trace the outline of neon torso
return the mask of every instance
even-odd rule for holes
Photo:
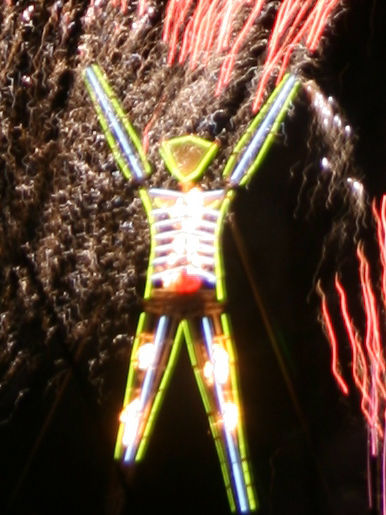
[[[179,294],[196,292],[202,288],[216,288],[216,251],[219,228],[220,210],[225,194],[224,190],[217,190],[205,192],[195,186],[187,191],[176,191],[161,189],[150,189],[148,193],[152,208],[150,215],[153,220],[151,268],[151,280],[153,287],[160,288]]]

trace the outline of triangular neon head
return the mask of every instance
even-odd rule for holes
[[[183,183],[198,180],[207,168],[215,156],[218,150],[218,145],[215,143],[194,135],[187,135],[163,141],[160,148],[160,153],[170,173],[179,181]]]

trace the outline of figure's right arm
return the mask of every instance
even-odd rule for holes
[[[100,66],[94,64],[86,68],[84,75],[84,79],[106,139],[114,156],[116,162],[125,177],[140,182],[150,174],[151,168],[147,160],[141,143],[133,127],[125,114],[107,80]]]

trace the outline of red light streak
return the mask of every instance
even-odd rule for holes
[[[339,371],[338,354],[338,349],[337,341],[335,333],[328,308],[325,295],[322,290],[320,285],[318,285],[318,290],[321,296],[322,310],[322,314],[325,328],[327,332],[328,338],[331,346],[332,354],[331,370],[342,392],[347,396],[349,392],[349,388],[341,375]]]
[[[259,26],[258,21],[264,7],[268,5],[268,0],[168,0],[165,10],[162,39],[168,46],[167,65],[172,66],[177,59],[179,65],[185,64],[189,56],[189,67],[193,70],[200,64],[207,65],[210,56],[219,55],[223,60],[219,73],[215,94],[219,96],[229,84],[239,53],[251,32]],[[341,0],[283,0],[279,5],[267,47],[267,54],[252,106],[253,112],[258,110],[263,99],[267,85],[272,76],[276,75],[276,85],[280,82],[286,71],[293,53],[302,41],[310,53],[314,52],[317,48],[332,11],[338,6]],[[137,13],[139,17],[144,16],[148,8],[148,0],[138,0]],[[120,6],[121,12],[127,12],[128,0],[110,0],[115,7]],[[244,16],[244,23],[238,26]]]
[[[306,44],[310,51],[313,52],[315,51],[318,45],[329,16],[332,10],[336,7],[340,0],[332,0],[326,6],[322,12],[320,9],[319,23],[314,25],[314,27],[309,36],[306,42]]]
[[[223,60],[219,73],[215,93],[217,97],[229,84],[238,56],[250,33],[259,26],[258,21],[264,7],[268,5],[268,0],[168,0],[165,11],[162,39],[168,46],[167,65],[172,66],[176,60],[180,65],[185,64],[189,56],[189,66],[193,71],[200,63],[206,66],[210,56],[219,55]],[[339,4],[340,0],[283,0],[279,5],[267,47],[267,54],[253,103],[253,112],[259,110],[269,81],[275,74],[278,84],[288,68],[293,53],[302,42],[311,54],[317,49],[324,30],[333,11]],[[148,0],[138,0],[137,16],[144,16],[148,7]],[[128,0],[110,0],[116,6],[120,5],[122,13],[127,10]],[[238,26],[245,16],[244,23]]]
[[[277,64],[281,63],[277,81],[281,80],[287,68],[293,52],[304,37],[308,34],[305,43],[310,52],[314,52],[318,45],[330,14],[334,7],[338,4],[339,0],[317,0],[313,8],[311,8],[312,1],[301,2],[300,0],[285,0],[281,5],[273,28],[271,37],[268,47],[269,51],[264,66],[264,70],[258,86],[252,108],[254,113],[258,110],[261,104],[267,84],[274,71]],[[280,39],[284,36],[286,30],[287,34],[280,46],[278,47]],[[295,17],[296,10],[299,11]]]
[[[370,270],[369,264],[364,254],[362,245],[359,245],[357,251],[359,262],[360,277],[366,317],[366,348],[368,349],[372,363],[384,373],[385,373],[385,364],[382,357],[381,344],[381,338],[375,296],[371,285]],[[385,399],[386,397],[386,390],[383,384],[383,381],[379,381],[379,387]]]
[[[363,242],[358,243],[357,250],[358,268],[362,302],[365,321],[365,330],[363,340],[356,330],[348,309],[347,295],[337,275],[335,277],[335,287],[340,299],[340,311],[352,353],[352,375],[355,383],[361,395],[361,409],[369,428],[369,444],[372,457],[382,456],[383,462],[383,483],[386,483],[385,453],[386,445],[384,430],[386,411],[386,364],[383,353],[381,324],[385,322],[381,315],[381,305],[376,296],[380,291],[384,305],[385,303],[386,229],[386,195],[383,195],[379,208],[374,201],[372,205],[373,216],[376,224],[376,237],[379,249],[382,275],[382,283],[378,290],[378,283],[374,286],[371,276],[371,268],[365,253]],[[325,328],[332,350],[332,372],[341,390],[346,393],[339,370],[337,359],[337,339],[328,310],[325,296],[318,284],[318,292],[322,297],[321,311]],[[383,495],[383,503],[386,510],[386,495]],[[319,20],[314,27],[318,27]]]
[[[193,26],[194,27],[194,31],[192,39],[192,48],[190,54],[190,66],[192,70],[198,65],[200,53],[204,50],[204,45],[208,38],[211,29],[210,24],[214,9],[217,5],[217,2],[215,1],[211,4],[206,13],[205,14],[204,7],[204,0],[202,2],[200,11],[197,13],[197,17]]]
[[[371,394],[373,402],[372,407],[372,417],[374,424],[371,430],[371,446],[373,455],[377,455],[378,441],[376,432],[374,429],[375,422],[378,421],[380,405],[380,395],[385,401],[386,395],[386,391],[384,386],[385,370],[385,364],[382,356],[379,326],[379,322],[376,305],[376,301],[371,282],[370,273],[370,267],[363,250],[363,245],[359,244],[357,250],[357,254],[359,261],[359,267],[360,277],[366,320],[366,333],[365,344],[368,354],[371,370]]]
[[[368,369],[364,353],[357,333],[354,327],[348,310],[346,293],[337,276],[335,278],[335,285],[340,298],[340,305],[341,311],[352,352],[353,359],[352,366],[352,372],[354,380],[362,395],[361,409],[370,426],[373,427],[375,423],[373,415],[374,413],[373,404],[368,391]],[[372,416],[369,411],[369,407],[372,414]]]
[[[233,4],[231,3],[225,4],[221,13],[221,19],[223,20],[220,29],[217,42],[217,52],[219,53],[229,47],[230,41],[231,36],[232,24],[243,3],[243,0],[236,0]]]
[[[218,82],[216,90],[216,95],[219,95],[223,89],[230,81],[230,77],[235,64],[236,58],[253,24],[260,13],[263,7],[265,0],[257,0],[254,7],[236,39],[224,61],[220,71]]]
[[[147,9],[147,4],[148,4],[147,0],[139,0],[138,5],[138,16],[143,16],[145,13]]]
[[[149,144],[149,134],[150,130],[158,116],[163,102],[165,98],[164,94],[160,100],[151,117],[149,121],[146,125],[142,133],[142,146],[144,150],[145,154],[146,153],[148,152]]]
[[[379,249],[381,263],[382,269],[382,295],[384,307],[386,308],[386,195],[383,195],[378,213],[375,201],[374,201],[372,206],[373,214],[376,223],[377,229],[377,238]]]
[[[190,47],[189,48],[190,43],[192,27],[193,23],[193,18],[191,18],[188,23],[186,27],[180,52],[179,57],[179,64],[183,64],[185,61],[189,53]],[[178,43],[175,43],[175,47],[176,45]],[[174,59],[174,55],[172,58]]]

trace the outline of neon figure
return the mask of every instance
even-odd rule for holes
[[[146,180],[151,171],[140,141],[108,83],[100,67],[94,64],[85,70],[85,81],[107,141],[124,176],[141,184],[139,191],[150,224],[151,246],[144,298],[144,312],[140,315],[130,363],[126,390],[115,449],[115,458],[129,464],[142,459],[183,339],[186,343],[189,356],[206,411],[219,459],[231,510],[244,513],[256,510],[258,505],[253,486],[247,455],[240,401],[235,354],[229,319],[223,308],[226,296],[220,243],[225,217],[236,188],[245,185],[258,169],[299,87],[299,81],[292,75],[286,75],[240,139],[222,172],[227,187],[206,192],[196,183],[214,159],[218,149],[218,144],[193,135],[186,135],[163,141],[160,146],[160,152],[168,170],[178,181],[180,190],[145,188]]]

